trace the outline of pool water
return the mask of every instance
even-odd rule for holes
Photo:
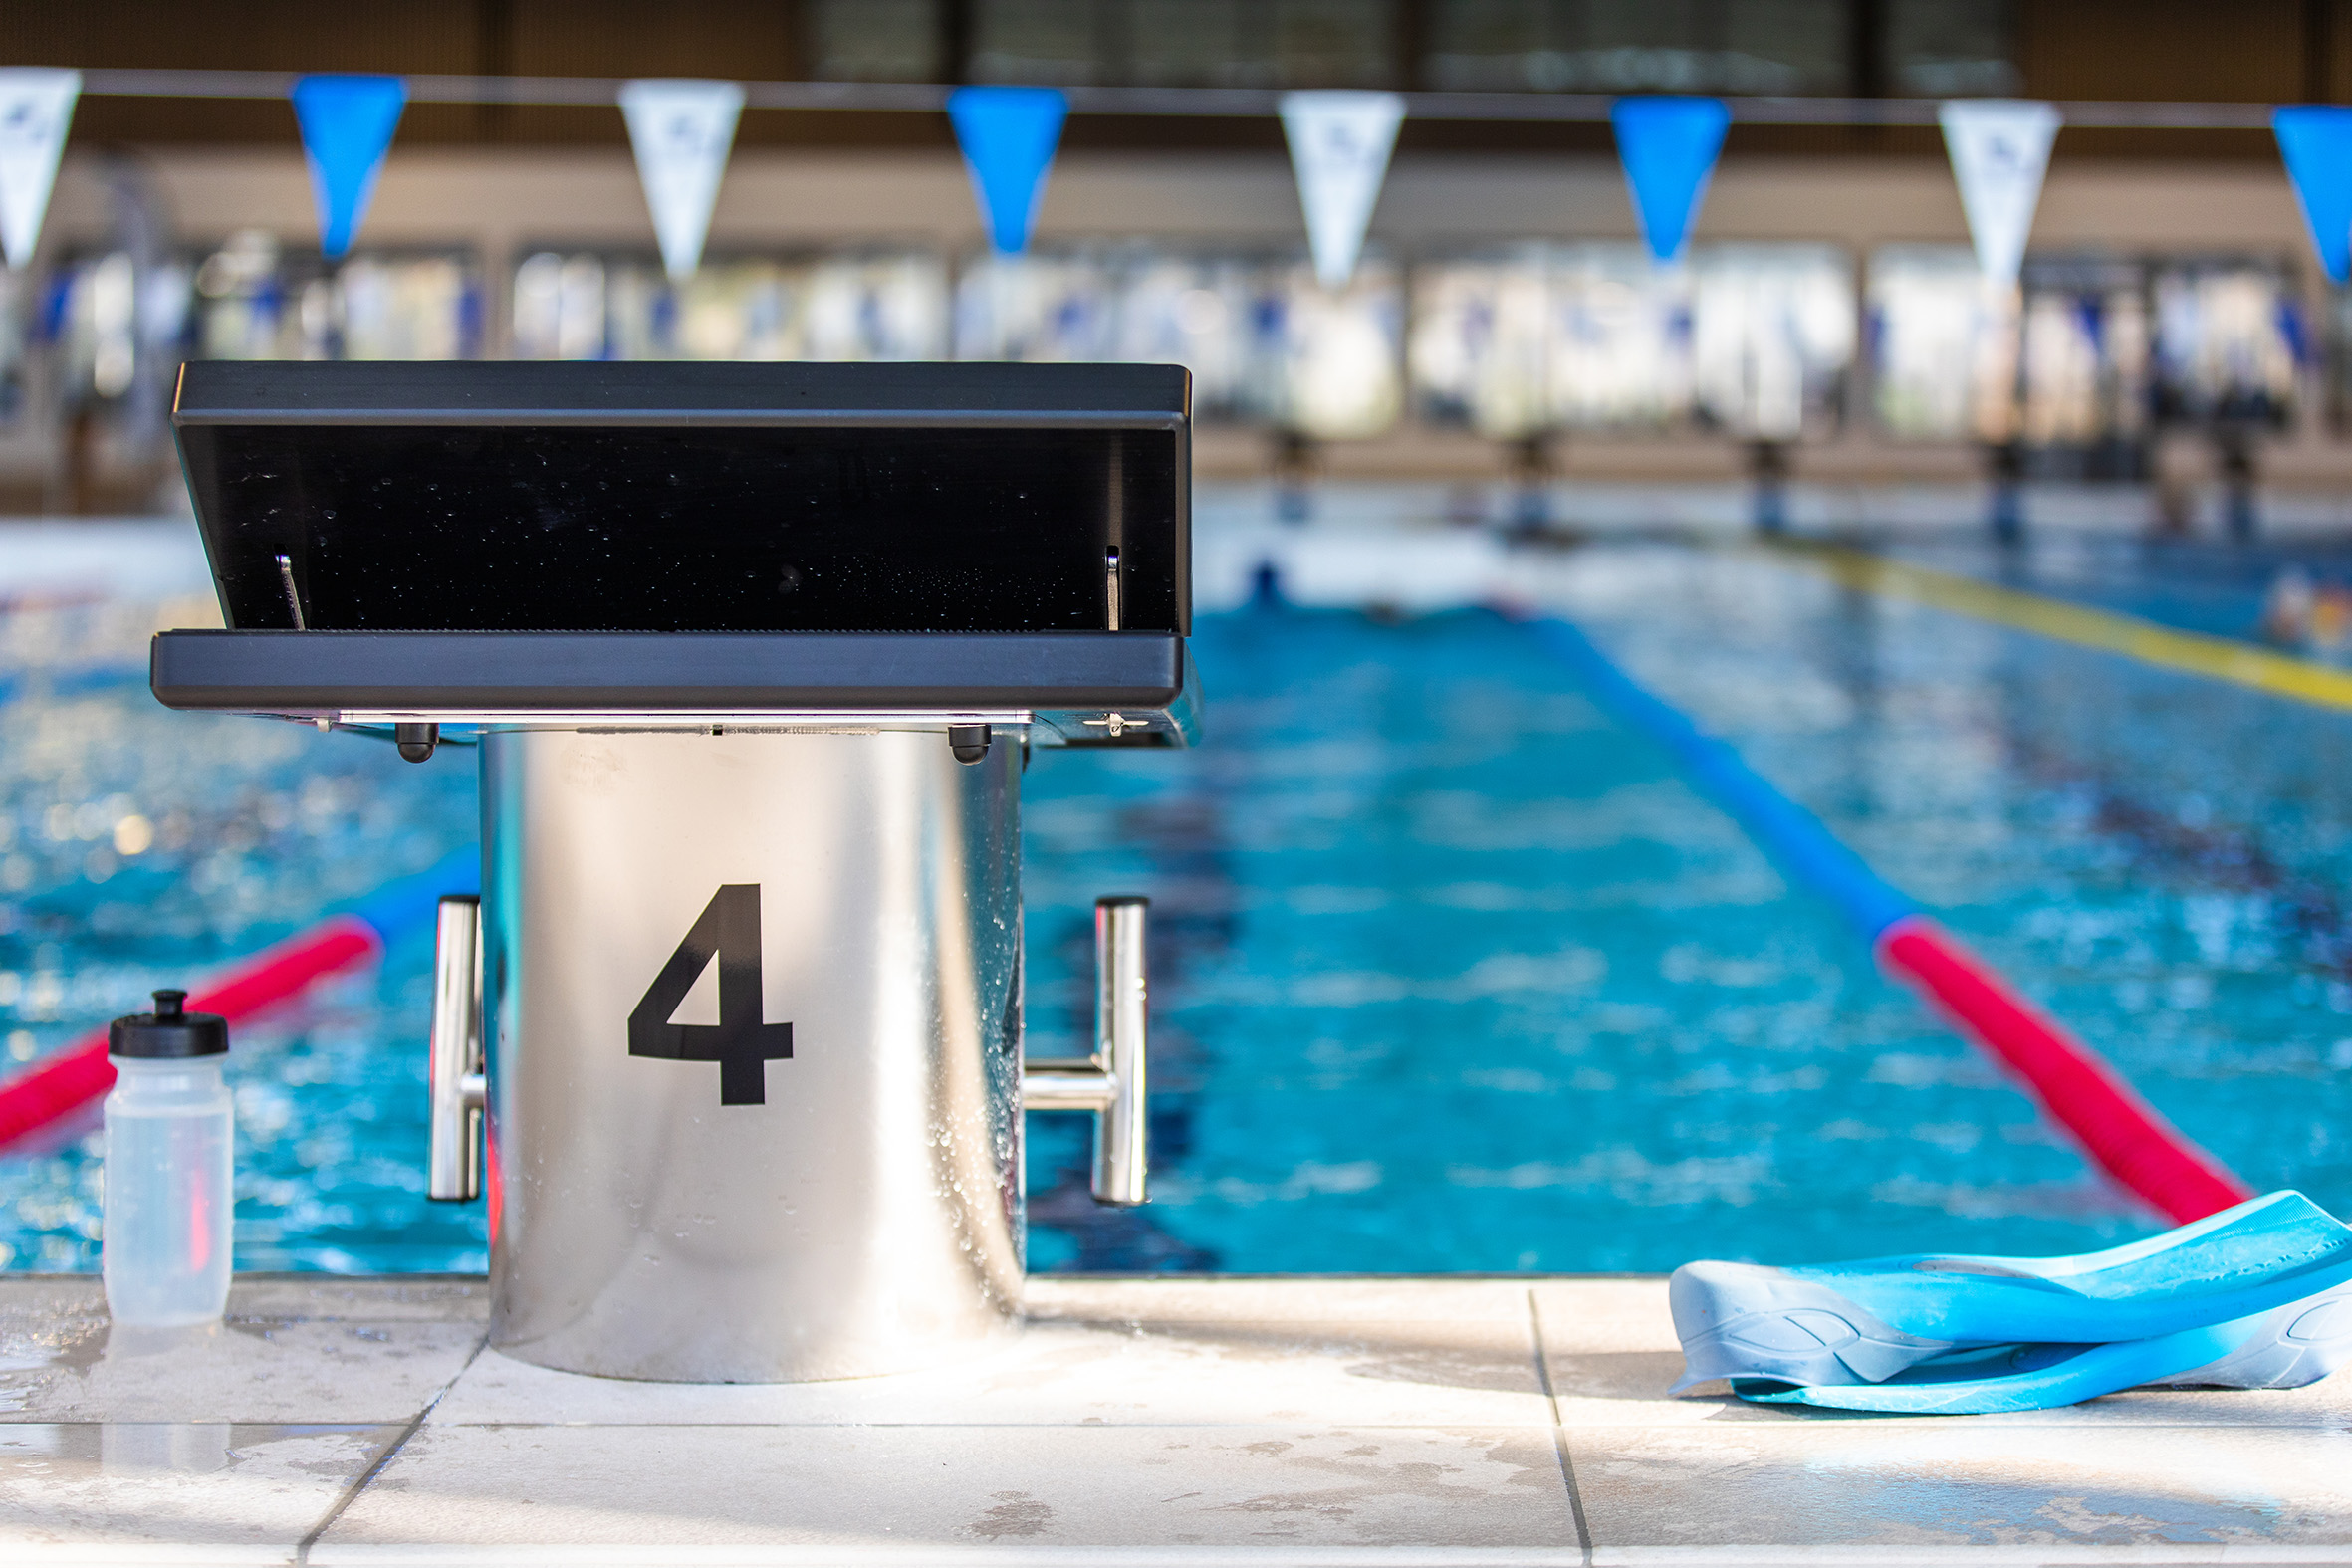
[[[1153,898],[1155,1203],[1141,1211],[1098,1211],[1083,1196],[1083,1119],[1031,1117],[1032,1259],[1043,1268],[1385,1271],[1662,1269],[1699,1255],[1796,1260],[1930,1247],[2069,1251],[2156,1228],[2039,1122],[2030,1103],[1874,966],[1833,910],[1789,882],[1647,742],[1606,720],[1524,623],[1476,607],[1403,618],[1260,602],[1197,622],[1209,742],[1190,754],[1039,751],[1025,781],[1031,1049],[1077,1050],[1091,1015],[1091,899],[1136,891]],[[2161,1109],[2259,1189],[2296,1185],[2336,1211],[2352,1210],[2352,719],[1849,589],[1751,553],[1634,543],[1526,554],[1517,566],[1532,601],[1574,619],[1632,675],[1717,733],[2118,1064]],[[463,753],[412,769],[379,744],[257,721],[168,715],[144,694],[125,606],[12,610],[0,632],[14,681],[0,715],[0,1036],[20,1059],[469,840],[474,786]],[[239,1039],[240,1267],[481,1268],[481,1211],[422,1199],[422,945]],[[16,1268],[95,1267],[97,1172],[89,1139],[0,1165],[0,1243]],[[2100,566],[2106,601],[2147,612],[2200,591],[2160,557]]]

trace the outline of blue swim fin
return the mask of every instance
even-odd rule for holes
[[[2343,1285],[2315,1297],[2235,1320],[2142,1340],[2097,1345],[2059,1344],[2002,1345],[1954,1351],[1874,1384],[1808,1387],[1745,1376],[1732,1378],[1733,1391],[1751,1402],[1903,1414],[1987,1414],[2051,1408],[2143,1385],[2289,1389],[2316,1382],[2352,1359],[2352,1285]]]
[[[2264,1325],[2229,1354],[2187,1372],[2148,1381],[2166,1386],[2252,1389],[2296,1389],[2321,1380],[2352,1361],[2352,1284],[2274,1310],[2263,1317]]]
[[[1908,1335],[1865,1311],[1830,1286],[1791,1270],[1753,1264],[1701,1260],[1676,1269],[1669,1282],[1670,1307],[1686,1360],[1686,1371],[1670,1393],[1713,1379],[1755,1376],[1807,1385],[1877,1383],[1956,1348],[1952,1341]]]
[[[2352,1281],[2352,1232],[2296,1192],[2281,1190],[2154,1237],[2094,1253],[2051,1259],[1924,1254],[1785,1268],[1706,1261],[1685,1265],[1670,1280],[1670,1302],[1689,1368],[1677,1390],[1710,1378],[1749,1376],[1814,1385],[1876,1383],[1954,1350],[1968,1346],[2135,1342],[2254,1316]]]

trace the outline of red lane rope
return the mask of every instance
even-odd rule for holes
[[[2005,1063],[2025,1083],[2046,1114],[2069,1131],[2101,1169],[2179,1224],[2192,1222],[2254,1197],[2247,1186],[2164,1119],[2104,1059],[2009,986],[1948,932],[1917,914],[1890,923],[1874,944],[1883,967],[1923,992],[1957,1028]]]
[[[318,980],[378,956],[383,944],[373,928],[353,916],[337,916],[246,960],[188,999],[187,1010],[217,1013],[235,1024],[295,997]],[[19,1139],[75,1111],[111,1090],[117,1073],[108,1060],[106,1029],[91,1032],[48,1060],[0,1088],[0,1152]]]

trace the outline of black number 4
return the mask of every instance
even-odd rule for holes
[[[765,1104],[765,1062],[793,1057],[793,1024],[764,1022],[760,884],[723,884],[703,911],[628,1017],[628,1051],[630,1055],[685,1061],[716,1061],[720,1066],[721,1105]],[[679,1024],[668,1021],[715,957],[719,967],[719,1024]]]

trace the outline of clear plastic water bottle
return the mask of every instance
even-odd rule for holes
[[[231,1277],[233,1110],[223,1071],[229,1036],[224,1017],[185,1011],[180,990],[158,990],[153,1011],[117,1018],[110,1027],[109,1052],[118,1080],[105,1102],[105,1167],[102,1261],[105,1292],[115,1324],[134,1328],[178,1328],[217,1322],[223,1314]]]

